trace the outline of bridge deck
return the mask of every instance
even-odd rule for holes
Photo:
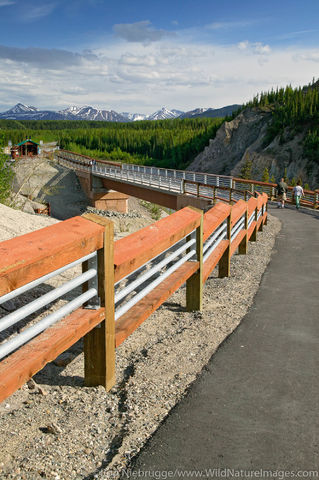
[[[134,469],[165,471],[178,469],[187,470],[222,469],[211,474],[218,478],[226,478],[223,469],[299,471],[319,470],[319,403],[318,357],[319,334],[319,290],[319,215],[311,212],[307,214],[290,209],[280,210],[271,207],[271,213],[276,215],[283,223],[271,261],[266,271],[252,307],[241,324],[212,358],[208,366],[186,396],[152,438],[135,463]],[[271,478],[263,475],[258,478]]]

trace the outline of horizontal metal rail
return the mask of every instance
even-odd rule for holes
[[[193,231],[156,256],[150,259],[140,267],[126,276],[128,284],[115,293],[115,321],[119,318],[155,288],[177,269],[196,254],[196,250],[191,248],[196,242],[195,231]],[[126,297],[140,287],[142,290],[135,292],[134,296],[126,301]],[[146,272],[142,272],[137,278],[133,279],[139,270],[148,269]],[[145,286],[147,281],[156,274],[158,276]],[[125,300],[120,305],[116,305],[123,300]],[[161,261],[159,258],[166,255]],[[169,266],[164,272],[162,269]],[[122,278],[117,285],[124,280]],[[183,256],[177,260],[182,254]],[[159,259],[158,263],[155,259]]]
[[[115,294],[115,304],[117,303],[130,293],[137,287],[141,285],[148,279],[158,272],[164,267],[177,257],[183,253],[188,248],[195,243],[196,243],[196,239],[192,239],[187,242],[182,246],[164,259],[138,278],[132,282],[127,286]],[[142,266],[145,267],[145,264]]]
[[[231,242],[236,238],[240,231],[244,228],[245,224],[245,217],[241,217],[238,221],[233,227],[231,231]]]
[[[63,267],[37,279],[22,286],[0,297],[0,305],[30,290],[52,278],[64,272],[69,269],[74,267],[92,258],[96,257],[96,252],[94,252],[81,258]]]
[[[219,235],[227,229],[227,224],[225,221],[217,230],[213,232],[213,233],[206,241],[203,246],[203,253],[205,253],[208,248],[213,244]]]
[[[219,237],[216,237],[212,245],[208,248],[203,256],[203,262],[205,262],[210,256],[221,242],[227,238],[227,232],[223,232]]]
[[[145,288],[126,303],[122,306],[115,310],[115,321],[119,318],[149,293],[164,280],[168,277],[182,265],[190,259],[196,254],[196,250],[194,249],[188,253],[184,256],[172,266],[163,273],[156,279],[153,281]]]
[[[255,212],[253,212],[249,218],[248,223],[248,228],[250,227],[253,222],[255,218]]]
[[[45,318],[34,325],[28,328],[21,333],[15,337],[5,342],[4,344],[0,345],[0,359],[3,358],[30,340],[67,315],[73,311],[78,308],[86,302],[97,295],[97,289],[90,289],[78,297],[69,302],[58,310],[49,315]]]
[[[0,320],[0,332],[11,326],[16,323],[25,318],[36,311],[49,304],[53,301],[59,298],[72,290],[77,287],[83,284],[97,275],[97,271],[95,269],[91,269],[86,272],[67,282],[63,285],[44,295],[11,313],[7,315]]]

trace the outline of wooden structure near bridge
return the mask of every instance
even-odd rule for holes
[[[19,158],[23,156],[31,156],[33,157],[38,155],[39,151],[39,144],[30,139],[27,139],[11,147],[11,159],[15,159]]]

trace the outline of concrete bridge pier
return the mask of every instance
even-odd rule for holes
[[[108,188],[103,184],[103,180],[99,177],[94,176],[88,172],[75,171],[80,182],[82,189],[89,199],[91,206],[101,210],[111,210],[123,213],[128,213],[128,195]]]

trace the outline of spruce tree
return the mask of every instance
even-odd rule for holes
[[[269,172],[267,167],[265,167],[262,177],[262,181],[265,182],[269,182]]]

